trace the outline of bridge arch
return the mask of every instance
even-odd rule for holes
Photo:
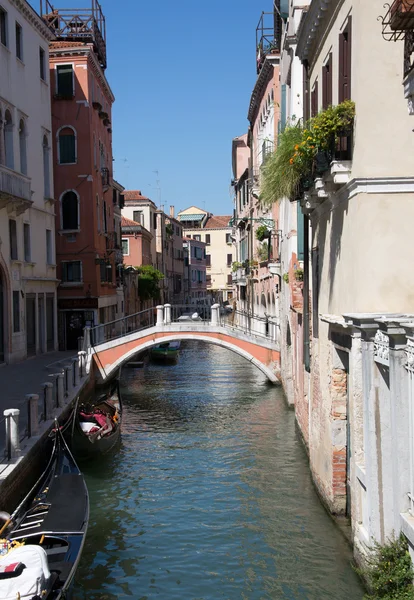
[[[278,383],[279,380],[275,372],[280,367],[280,354],[278,350],[273,349],[228,335],[211,331],[207,332],[186,331],[174,332],[160,331],[138,337],[133,335],[123,339],[102,344],[96,348],[93,355],[95,374],[98,382],[102,382],[115,376],[121,366],[130,360],[136,355],[162,342],[194,340],[221,346],[241,356],[257,367],[272,383]]]

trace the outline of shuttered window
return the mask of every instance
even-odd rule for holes
[[[211,243],[211,238],[210,234],[206,234],[205,239],[205,241],[206,245],[210,245]]]
[[[61,96],[68,97],[73,97],[74,93],[73,78],[73,65],[59,65],[56,67],[57,85],[57,94]]]
[[[59,164],[71,164],[76,163],[76,140],[75,135],[72,129],[66,128],[60,131],[59,138]]]
[[[318,113],[318,82],[316,79],[311,95],[311,117],[315,117]]]
[[[308,71],[305,65],[303,67],[303,109],[304,121],[307,122],[310,117],[310,107],[309,88],[309,84]]]
[[[69,282],[74,283],[82,281],[82,272],[81,261],[75,261],[71,262],[62,262],[62,282]]]
[[[209,255],[207,254],[205,258],[206,258],[206,266],[209,267],[211,266],[211,255]]]
[[[232,254],[227,254],[227,265],[228,267],[231,266],[232,262]]]
[[[322,105],[323,109],[325,109],[332,105],[332,53],[330,53],[328,62],[324,66],[322,72]]]
[[[339,36],[339,69],[338,78],[339,84],[338,97],[339,103],[351,98],[351,56],[352,34],[352,18],[350,15],[345,29]]]

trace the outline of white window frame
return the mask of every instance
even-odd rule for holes
[[[58,130],[56,134],[57,152],[57,157],[59,166],[60,165],[66,166],[70,165],[77,164],[78,160],[77,145],[77,132],[75,128],[71,125],[66,124],[68,125],[62,125]],[[59,141],[60,133],[62,129],[70,129],[74,132],[75,142],[75,162],[69,163],[61,163],[60,160],[60,145]]]
[[[74,189],[66,189],[60,196],[59,200],[60,222],[61,227],[59,231],[63,233],[69,233],[80,232],[80,197],[78,192]],[[76,194],[77,198],[78,205],[77,218],[78,225],[77,229],[63,229],[63,221],[62,200],[64,195],[69,192],[73,192]],[[73,262],[72,260],[67,262]]]
[[[9,30],[8,15],[8,11],[1,5],[0,4],[0,9],[3,14],[4,12],[5,18],[5,38],[4,43],[0,39],[0,45],[1,45],[6,48],[9,48]]]
[[[124,256],[130,256],[130,242],[129,238],[125,238],[123,236],[121,240],[121,244],[123,255]],[[128,242],[127,243],[128,252],[126,253],[123,252],[123,246],[124,242]]]
[[[16,58],[23,63],[24,61],[24,53],[23,32],[23,27],[20,23],[20,22],[16,20],[15,23],[15,42]],[[20,37],[20,50],[21,56],[18,56],[17,51],[17,27],[19,27],[21,32]]]
[[[71,66],[72,68],[72,82],[73,92],[73,96],[74,98],[76,94],[75,85],[75,63],[70,62],[66,62],[64,63],[56,63],[55,66],[55,94],[58,95],[58,67],[67,66]]]
[[[42,82],[47,83],[47,62],[46,57],[47,59],[47,53],[43,46],[39,45],[39,77]],[[41,66],[42,66],[41,57],[43,57],[43,66],[44,78],[42,77],[41,72],[42,71]]]

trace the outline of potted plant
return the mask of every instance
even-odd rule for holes
[[[410,30],[414,28],[414,0],[394,0],[390,10],[390,28],[395,31],[398,30],[403,31]]]
[[[241,262],[235,261],[232,264],[232,272],[236,272],[237,270],[242,268],[243,266]]]
[[[299,268],[297,268],[294,272],[295,277],[296,281],[303,281],[304,277],[304,273],[303,269]]]
[[[270,237],[270,230],[265,225],[261,225],[257,228],[256,233],[256,239],[261,242]]]

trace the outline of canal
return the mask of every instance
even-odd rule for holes
[[[178,363],[174,365],[147,365],[141,369],[123,369],[121,384],[125,408],[121,447],[100,465],[89,465],[85,471],[91,502],[91,521],[74,591],[75,600],[112,600],[126,598],[141,600],[257,600],[262,599],[317,600],[361,600],[363,589],[351,566],[351,551],[342,535],[322,507],[312,485],[305,451],[295,426],[294,412],[287,408],[281,388],[270,385],[263,374],[244,359],[223,348],[194,341],[183,343]]]

